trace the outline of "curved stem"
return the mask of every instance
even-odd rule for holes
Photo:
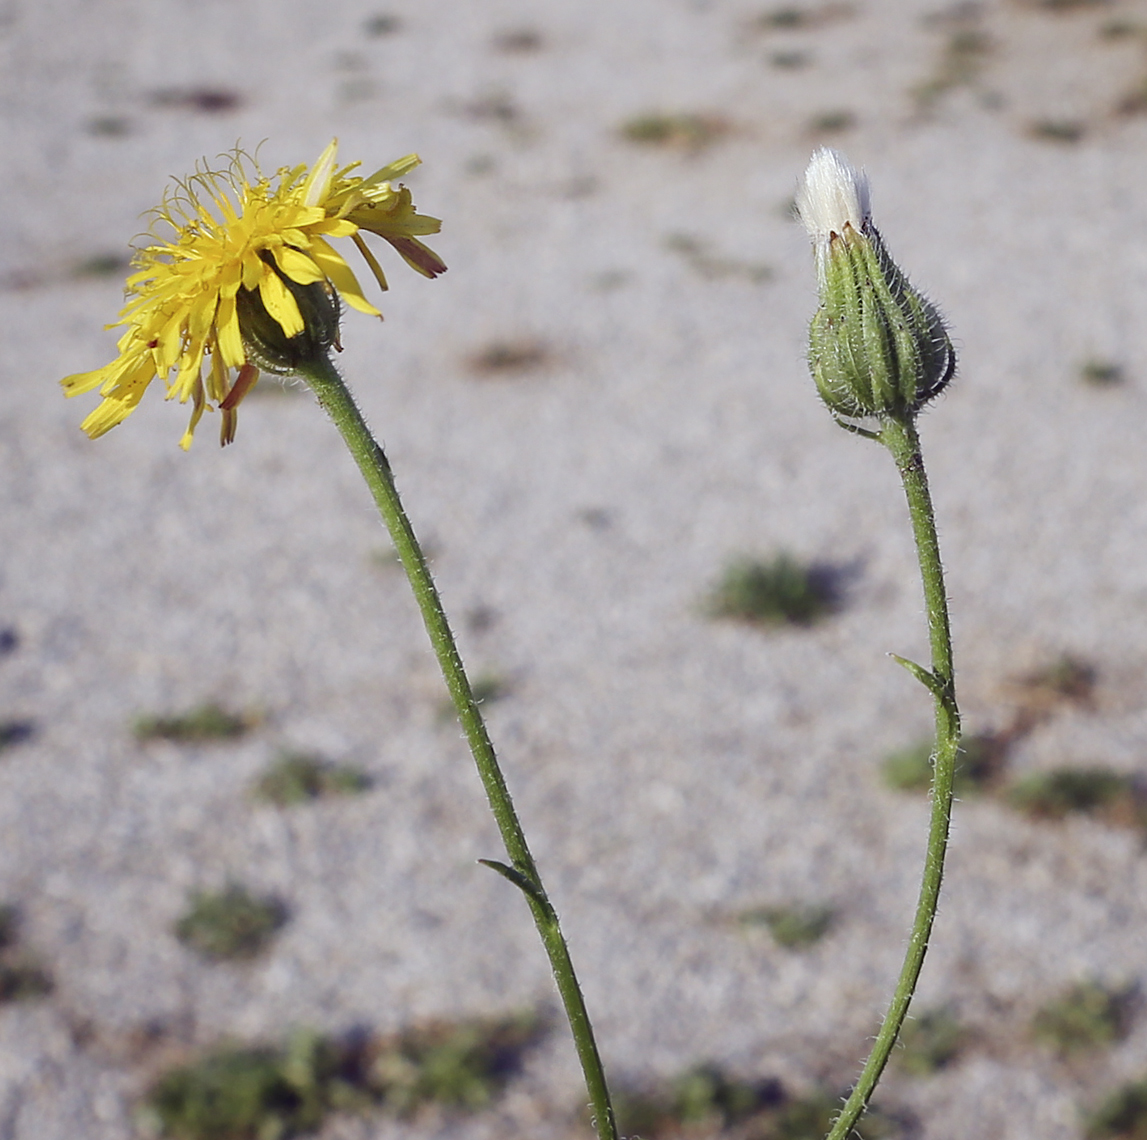
[[[840,1115],[829,1133],[828,1140],[845,1140],[865,1110],[888,1061],[908,1011],[928,947],[940,893],[949,832],[955,769],[960,737],[960,718],[956,701],[948,608],[932,504],[917,433],[912,419],[887,418],[877,438],[890,450],[900,471],[908,503],[922,576],[930,638],[932,663],[930,688],[935,700],[935,744],[930,826],[920,893],[906,955],[889,1008],[861,1074]]]
[[[600,1140],[617,1140],[617,1131],[604,1071],[584,1001],[556,912],[547,896],[521,826],[424,555],[398,495],[389,463],[332,362],[325,358],[300,371],[339,430],[365,480],[391,536],[418,603],[428,633],[483,784],[510,861],[510,867],[489,863],[522,889],[544,945],[569,1022],[591,1102],[595,1128]]]

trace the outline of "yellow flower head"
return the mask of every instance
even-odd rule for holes
[[[352,175],[360,163],[337,169],[337,139],[326,148],[313,167],[280,168],[273,180],[263,175],[254,160],[237,150],[224,172],[203,168],[168,192],[155,212],[150,243],[136,252],[126,286],[127,302],[112,327],[124,327],[117,359],[100,369],[67,377],[61,382],[68,397],[99,388],[104,400],[80,425],[92,439],[104,434],[130,415],[155,377],[163,378],[168,397],[193,402],[191,420],[180,446],[188,448],[201,414],[217,405],[222,413],[221,443],[234,439],[237,405],[259,377],[259,369],[290,373],[290,358],[269,358],[265,341],[245,326],[255,311],[283,344],[309,344],[324,352],[337,342],[338,297],[360,312],[382,316],[366,298],[349,265],[327,239],[351,237],[383,291],[388,287],[383,272],[359,231],[381,235],[417,271],[433,279],[447,267],[418,237],[439,232],[440,220],[417,214],[408,189],[391,183],[421,162],[412,154],[366,177]],[[161,224],[174,233],[156,234]]]

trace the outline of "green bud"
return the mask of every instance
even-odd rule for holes
[[[303,323],[303,331],[288,338],[279,322],[268,312],[258,289],[250,290],[240,288],[236,296],[236,309],[245,349],[251,362],[264,371],[280,375],[293,375],[308,364],[327,357],[330,349],[338,344],[340,313],[338,294],[328,280],[324,279],[305,285],[299,284],[281,272],[268,254],[263,259],[272,267],[297,304]]]
[[[810,325],[809,364],[821,398],[836,415],[850,418],[883,417],[911,418],[947,385],[955,370],[955,353],[941,317],[934,305],[914,289],[889,255],[870,217],[867,181],[832,150],[823,149],[814,154],[797,200],[800,214],[814,241],[821,304]]]

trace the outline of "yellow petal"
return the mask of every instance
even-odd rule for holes
[[[290,338],[298,335],[304,331],[305,325],[296,301],[277,274],[269,268],[260,283],[259,289],[261,300],[269,315],[280,325],[286,337]]]
[[[331,181],[337,158],[338,139],[335,137],[319,157],[303,185],[301,199],[303,205],[311,207],[316,206],[325,200],[330,191]]]
[[[323,273],[309,256],[288,246],[281,246],[273,251],[275,261],[285,275],[300,285],[307,285],[323,279]]]
[[[381,316],[381,312],[367,301],[358,282],[349,266],[341,256],[321,238],[316,238],[312,250],[312,255],[319,266],[348,304],[353,308],[368,315]]]

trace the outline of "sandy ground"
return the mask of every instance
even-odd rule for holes
[[[1071,653],[1098,671],[1093,705],[1060,707],[1011,751],[1013,773],[1078,764],[1147,771],[1147,465],[1147,116],[1118,110],[1147,74],[1146,5],[1119,2],[1058,12],[1002,1],[946,10],[906,0],[808,8],[793,28],[750,0],[281,2],[5,0],[0,6],[2,415],[0,419],[0,626],[13,632],[0,665],[0,718],[35,726],[0,757],[0,899],[20,907],[22,942],[53,974],[52,995],[0,1008],[0,1138],[118,1140],[134,1135],[134,1101],[164,1048],[279,1037],[292,1026],[391,1030],[422,1018],[554,1005],[546,964],[520,898],[474,860],[501,853],[463,742],[439,714],[442,692],[413,603],[338,437],[304,392],[255,394],[243,407],[237,444],[221,452],[205,423],[189,456],[176,449],[186,412],[151,397],[129,423],[93,444],[76,427],[93,400],[64,401],[55,381],[109,360],[122,281],[98,261],[121,253],[171,176],[241,140],[270,167],[312,161],[333,135],[369,168],[416,149],[426,162],[409,180],[421,209],[443,218],[444,279],[424,282],[391,259],[385,324],[348,315],[342,365],[388,450],[472,665],[509,683],[488,717],[537,855],[563,916],[609,1066],[619,1082],[667,1077],[700,1060],[782,1079],[791,1090],[847,1086],[889,993],[906,937],[924,843],[927,802],[884,785],[881,758],[929,731],[927,696],[883,654],[926,655],[922,610],[901,491],[887,454],[836,429],[812,392],[802,354],[814,293],[806,240],[786,208],[813,145],[838,144],[873,176],[876,217],[895,256],[948,313],[961,354],[960,378],[922,423],[950,579],[962,694],[971,731],[1000,729],[1014,710],[1008,680]],[[929,1140],[1071,1140],[1106,1092],[1147,1072],[1147,1016],[1118,1044],[1068,1066],[1030,1042],[1031,1014],[1075,980],[1146,986],[1147,867],[1141,835],[1088,818],[1034,823],[990,795],[958,804],[948,883],[919,1002],[953,1009],[974,1037],[961,1059],[930,1079],[892,1072],[882,1098]],[[783,550],[847,570],[846,605],[814,629],[771,632],[706,618],[703,601],[730,556]],[[495,1112],[471,1120],[335,1121],[328,1136],[558,1134],[581,1099],[571,1047],[555,1029]],[[171,935],[189,892],[236,880],[286,899],[293,916],[267,955],[248,965],[207,965]],[[286,810],[253,803],[250,784],[282,748],[311,749],[372,774],[370,794]],[[189,746],[135,740],[132,719],[210,701],[262,713],[262,725],[238,743]],[[824,940],[799,953],[738,927],[737,913],[794,901],[832,906],[837,920]],[[699,113],[726,127],[696,147],[628,142],[620,126],[649,112]],[[497,341],[538,346],[533,367],[482,374],[473,359]],[[1119,364],[1127,380],[1100,388],[1079,378],[1087,361]]]

